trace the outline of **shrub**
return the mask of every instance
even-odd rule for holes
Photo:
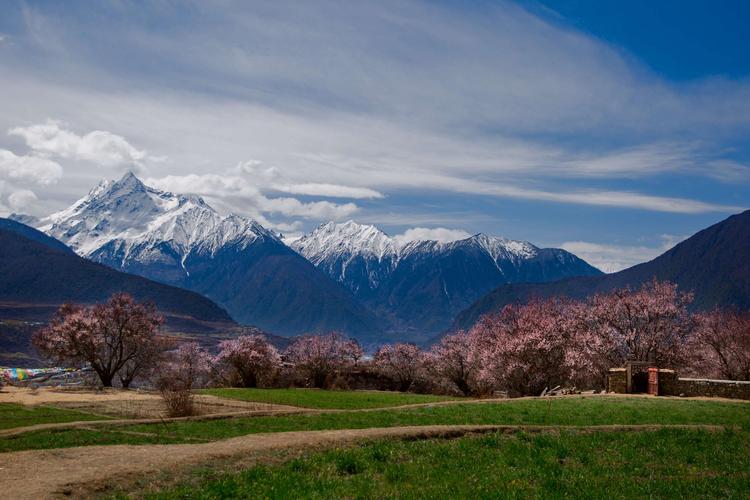
[[[195,342],[181,344],[175,351],[169,354],[168,360],[164,362],[154,378],[155,385],[160,392],[166,406],[168,415],[172,417],[193,415],[195,411],[193,390],[205,384],[209,377],[214,359]]]

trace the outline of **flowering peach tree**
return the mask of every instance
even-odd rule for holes
[[[508,305],[500,313],[484,316],[470,332],[478,352],[479,372],[478,377],[487,384],[514,394],[540,394],[544,389],[563,384],[571,378],[573,367],[569,353],[577,321],[575,305],[567,301],[553,299],[544,301],[535,300],[525,305]]]
[[[408,343],[398,343],[391,345],[384,345],[377,351],[374,357],[374,365],[382,374],[395,380],[398,384],[399,390],[404,391],[409,390],[414,382],[423,374],[425,368],[426,358],[425,354],[416,345]]]
[[[324,387],[328,376],[336,372],[356,365],[363,356],[362,347],[355,341],[349,339],[337,332],[332,332],[327,334],[303,336],[294,341],[284,352],[284,358],[311,382],[314,387]]]
[[[465,395],[481,395],[489,391],[490,387],[480,377],[481,362],[480,355],[480,344],[476,341],[478,336],[469,334],[463,330],[455,333],[444,336],[439,343],[433,346],[429,354],[429,363],[430,371],[440,379],[444,380],[451,384],[459,391]]]
[[[726,311],[717,309],[698,315],[696,332],[692,344],[695,351],[694,368],[708,375],[731,380],[750,380],[750,313],[730,310]]]
[[[219,343],[219,353],[216,359],[217,364],[224,368],[228,374],[228,378],[244,387],[257,387],[261,379],[268,376],[277,370],[281,364],[281,359],[277,350],[261,335],[253,334],[239,337],[235,339],[225,340]]]
[[[585,351],[585,357],[591,360],[593,364],[601,368],[621,365],[628,360],[653,362],[656,367],[677,367],[685,364],[688,357],[687,347],[695,325],[693,316],[687,311],[692,299],[692,294],[679,292],[675,284],[653,280],[644,284],[637,290],[626,288],[592,297],[584,310],[584,330],[579,342]]]
[[[61,307],[48,325],[35,333],[33,337],[33,344],[44,357],[65,365],[90,365],[100,378],[102,385],[110,387],[116,375],[121,373],[123,377],[122,382],[127,386],[146,364],[139,361],[145,357],[151,359],[154,345],[158,340],[158,332],[164,319],[155,311],[154,305],[137,303],[131,296],[123,293],[116,293],[105,303],[90,307],[68,304]]]

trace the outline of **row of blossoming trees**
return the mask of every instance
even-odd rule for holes
[[[215,357],[192,342],[175,347],[157,333],[162,320],[151,306],[139,304],[124,294],[115,295],[109,302],[91,308],[64,306],[50,324],[35,335],[34,342],[42,353],[62,364],[89,364],[107,387],[117,377],[125,388],[138,376],[149,376],[162,390],[187,397],[195,386],[211,384],[249,387],[302,384],[318,387],[343,386],[355,376],[374,375],[382,388],[447,392],[481,395],[503,390],[513,395],[534,394],[558,385],[602,389],[608,369],[629,360],[648,361],[659,367],[675,367],[698,375],[750,381],[750,314],[718,310],[692,315],[688,310],[692,295],[679,292],[674,284],[651,281],[637,290],[624,289],[578,301],[563,299],[533,300],[524,305],[512,305],[481,318],[471,330],[447,335],[428,351],[406,343],[381,346],[372,359],[366,359],[360,344],[336,333],[298,337],[281,353],[260,335],[248,335],[221,342]]]

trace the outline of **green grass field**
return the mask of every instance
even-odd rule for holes
[[[463,438],[414,441],[379,441],[358,446],[309,453],[276,465],[257,465],[239,473],[203,472],[183,479],[178,485],[146,497],[162,499],[204,498],[490,498],[747,498],[750,494],[750,448],[746,433],[661,430],[657,432],[528,434],[505,435],[497,433]]]
[[[383,406],[442,400],[408,394],[348,391],[336,392],[305,390],[230,390],[209,392],[226,397],[342,411],[106,427],[38,431],[0,438],[0,452],[96,445],[201,443],[254,433],[445,424],[523,424],[551,426],[547,432],[490,433],[450,439],[384,440],[341,446],[331,449],[279,450],[258,456],[258,462],[213,461],[146,480],[115,482],[110,490],[116,497],[141,496],[156,498],[428,498],[675,498],[679,497],[728,498],[750,498],[750,403],[643,397],[573,397],[542,399],[527,399],[474,403],[462,400],[453,404],[384,410]],[[0,404],[0,428],[102,418],[61,409]],[[607,424],[709,424],[726,426],[724,431],[669,429],[638,431],[591,432],[587,427]],[[560,430],[556,425],[581,426],[576,430]]]
[[[0,404],[0,430],[40,424],[67,422],[86,420],[101,420],[107,418],[71,410],[40,406],[28,406],[6,403]]]
[[[221,388],[219,389],[206,389],[199,392],[221,397],[246,401],[260,402],[320,409],[364,409],[390,407],[420,403],[429,403],[439,401],[461,399],[446,396],[378,391],[329,391],[313,389],[268,389],[246,388]]]
[[[0,438],[0,452],[34,449],[53,448],[101,444],[142,444],[210,441],[254,433],[311,430],[405,426],[439,424],[530,424],[553,425],[654,424],[712,424],[734,426],[750,432],[750,405],[743,403],[717,402],[660,398],[573,397],[547,400],[535,399],[512,400],[496,403],[466,403],[393,410],[353,411],[330,413],[251,417],[208,421],[188,421],[86,430],[82,429],[29,432],[13,438]],[[129,432],[149,434],[129,434]]]

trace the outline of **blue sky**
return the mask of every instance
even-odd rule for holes
[[[0,185],[0,215],[13,211],[44,215],[69,205],[102,178],[114,178],[131,169],[157,188],[201,194],[219,210],[245,214],[276,230],[292,236],[330,219],[373,223],[393,234],[453,237],[483,232],[569,249],[608,271],[649,259],[698,230],[750,206],[750,47],[749,2],[660,1],[378,2],[130,2],[114,2],[7,2],[0,18]]]

